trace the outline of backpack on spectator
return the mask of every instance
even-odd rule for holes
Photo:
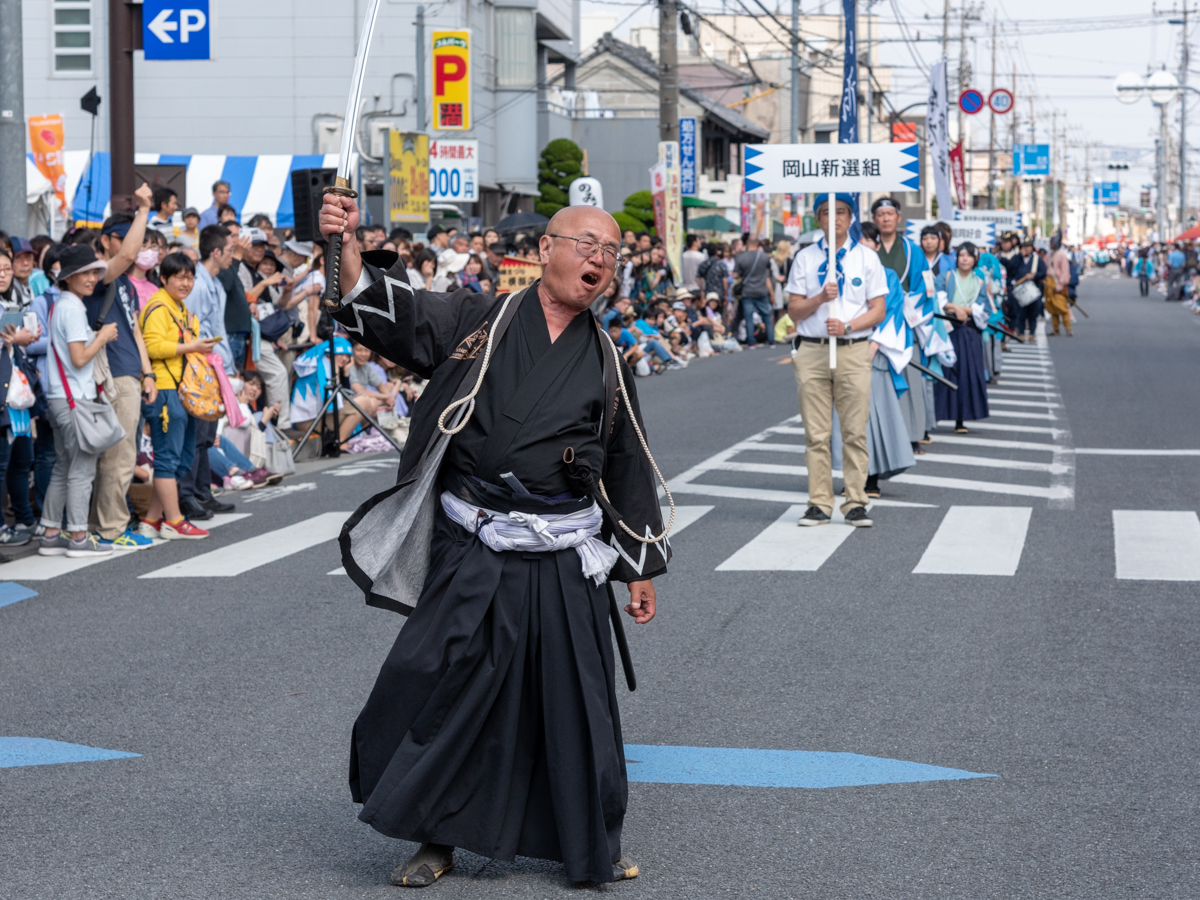
[[[184,359],[182,378],[176,380],[169,367],[164,365],[169,375],[175,383],[180,401],[186,411],[197,418],[208,421],[216,421],[224,412],[219,382],[212,367],[202,353],[186,353]],[[142,313],[142,322],[146,321],[153,310],[162,307],[172,319],[180,333],[179,343],[187,343],[196,338],[175,317],[163,302],[151,302]]]

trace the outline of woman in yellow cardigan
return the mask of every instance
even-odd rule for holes
[[[153,499],[139,529],[141,535],[172,540],[206,538],[209,532],[195,526],[180,514],[177,481],[189,472],[195,451],[195,419],[186,412],[177,394],[183,375],[186,353],[212,353],[216,339],[197,339],[199,322],[182,303],[194,286],[196,264],[184,253],[174,252],[165,257],[159,267],[164,286],[150,297],[142,311],[140,325],[156,379],[157,397],[153,403],[142,403],[143,414],[150,427],[154,456]]]

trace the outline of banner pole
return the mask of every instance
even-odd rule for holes
[[[827,282],[832,277],[837,285],[836,258],[836,220],[837,210],[835,193],[830,192],[827,196],[827,239],[828,247]],[[837,351],[836,336],[829,335],[829,368],[832,370],[837,368]],[[830,306],[830,317],[834,317],[839,305],[837,300],[833,300]]]

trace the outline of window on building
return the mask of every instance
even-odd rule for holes
[[[536,54],[537,50],[534,9],[516,8],[496,8],[494,15],[495,40],[497,63],[496,78],[498,87],[530,87],[536,84]]]
[[[89,74],[92,70],[92,0],[54,0],[53,11],[54,68],[55,73],[76,74]]]

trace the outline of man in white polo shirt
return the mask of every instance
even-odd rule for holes
[[[806,439],[806,464],[808,473],[809,507],[797,524],[805,527],[830,523],[834,500],[831,460],[832,413],[836,406],[843,440],[843,468],[846,499],[842,507],[847,524],[860,527],[873,525],[866,511],[865,483],[868,475],[867,431],[871,377],[871,359],[868,339],[874,327],[885,317],[888,288],[883,266],[876,251],[866,249],[848,236],[851,219],[851,195],[837,193],[835,228],[837,247],[836,277],[827,279],[828,249],[825,237],[796,254],[787,283],[788,311],[797,328],[796,353],[793,360]],[[828,195],[819,195],[816,211],[821,231],[828,232]],[[828,341],[837,340],[836,368],[830,369]]]

